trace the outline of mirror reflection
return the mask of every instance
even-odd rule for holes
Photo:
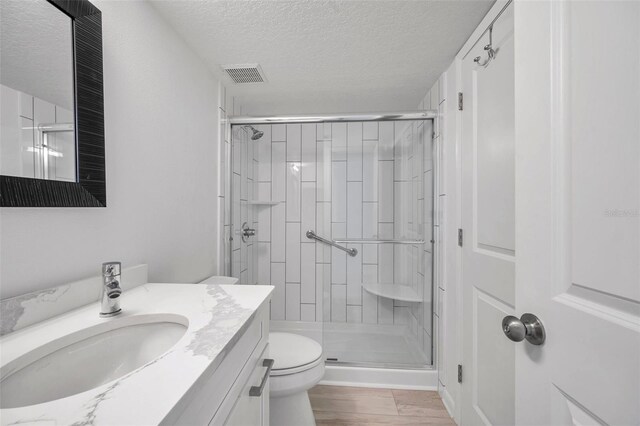
[[[3,175],[76,182],[76,145],[74,115],[74,87],[72,19],[45,0],[1,0],[0,5],[0,126],[0,174]]]

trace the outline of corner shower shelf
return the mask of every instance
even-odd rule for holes
[[[254,200],[250,200],[246,202],[249,205],[257,205],[272,206],[280,204],[282,202],[276,201],[268,201]]]
[[[390,299],[409,302],[422,302],[422,299],[414,289],[408,286],[404,285],[373,283],[363,283],[362,285],[365,290],[370,293],[379,296]]]

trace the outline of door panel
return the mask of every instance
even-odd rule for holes
[[[537,347],[517,342],[516,422],[520,424],[600,424],[627,425],[640,423],[640,46],[640,2],[516,2],[516,50],[528,53],[535,62],[524,57],[516,57],[516,98],[529,101],[516,103],[516,180],[517,200],[517,276],[516,299],[519,313],[532,312],[539,316],[547,330],[547,342]]]
[[[462,60],[462,78],[464,101],[462,120],[461,160],[462,164],[462,225],[464,233],[464,242],[462,250],[463,278],[463,356],[464,376],[462,384],[462,424],[514,424],[515,348],[504,337],[500,324],[503,317],[514,314],[515,290],[515,227],[514,140],[514,85],[513,6],[509,4],[493,25],[492,34],[488,30]],[[494,58],[483,67],[488,55],[484,48],[490,41],[496,53]],[[480,57],[480,64],[475,61],[475,57]]]
[[[482,361],[476,372],[475,376],[472,380],[475,384],[473,392],[473,408],[486,424],[503,425],[513,424],[514,416],[513,394],[514,390],[515,347],[504,336],[500,327],[496,327],[506,315],[510,315],[514,312],[511,307],[499,301],[487,294],[475,289],[474,300],[474,324],[477,328],[474,332],[474,358]],[[467,424],[467,419],[462,420]]]

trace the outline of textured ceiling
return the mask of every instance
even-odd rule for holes
[[[282,1],[255,1],[153,0],[152,4],[225,83],[231,92],[240,98],[245,114],[267,114],[357,112],[415,109],[426,92],[451,63],[455,55],[492,5],[494,0],[454,1],[334,1],[312,0]],[[268,80],[267,84],[235,85],[220,71],[220,64],[260,63]]]
[[[0,83],[57,105],[69,110],[73,110],[73,70],[72,21],[69,17],[45,0],[0,0]]]

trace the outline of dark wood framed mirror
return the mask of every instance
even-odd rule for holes
[[[12,165],[0,170],[0,207],[106,207],[106,187],[103,87],[102,24],[100,11],[87,0],[41,0],[47,6],[46,13],[53,15],[61,13],[68,17],[69,37],[69,69],[62,72],[64,78],[69,79],[69,123],[48,125],[36,124],[35,117],[24,117],[29,114],[20,112],[16,119],[32,123],[30,128],[23,123],[19,131],[26,129],[34,134],[46,135],[50,132],[66,132],[67,148],[67,173],[63,179],[50,178],[50,174],[30,164],[24,169],[29,169],[29,173],[5,173]],[[64,155],[46,144],[47,139],[40,137],[39,142],[25,147],[23,143],[15,149],[16,157],[22,156],[32,163],[36,154],[51,162]],[[21,68],[35,55],[31,52],[21,52],[12,47],[20,44],[7,42],[2,54],[10,55],[12,48],[18,65],[16,75],[20,75]],[[15,98],[17,107],[24,111],[24,104],[32,102],[30,111],[35,115],[35,104],[41,98],[26,95],[28,89],[17,88]],[[16,10],[14,21],[29,15],[24,9],[30,2],[15,2],[13,6]],[[43,67],[41,76],[44,81],[51,76],[52,69]],[[4,29],[8,31],[12,27],[2,22]],[[7,159],[12,148],[6,148]],[[10,95],[4,98],[10,103]],[[54,109],[56,118],[60,114]],[[3,7],[10,4],[3,1]],[[47,23],[38,27],[48,27]],[[37,170],[33,174],[30,169]]]

